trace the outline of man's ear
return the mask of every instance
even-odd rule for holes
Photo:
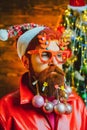
[[[29,61],[28,57],[24,55],[23,57],[22,55],[22,62],[25,68],[29,70]]]

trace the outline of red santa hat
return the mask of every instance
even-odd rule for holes
[[[70,0],[70,2],[68,6],[68,8],[69,8],[73,10],[83,11],[87,9],[87,5],[86,5],[84,0]]]
[[[34,37],[41,31],[45,29],[46,27],[41,25],[31,23],[20,25],[18,25],[12,26],[7,29],[8,30],[4,29],[0,29],[0,40],[5,41],[9,39],[7,38],[16,37],[18,38],[17,43],[17,51],[18,55],[20,58],[21,59],[24,54],[25,54],[26,50],[29,45],[29,44]]]

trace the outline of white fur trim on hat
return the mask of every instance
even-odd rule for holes
[[[69,9],[76,10],[79,12],[83,11],[87,9],[87,5],[85,4],[85,0],[70,0],[69,2],[70,4],[68,6]]]
[[[83,11],[87,9],[87,5],[83,6],[74,6],[68,5],[68,8],[74,10]]]
[[[20,36],[17,42],[17,49],[18,55],[20,58],[21,59],[23,55],[24,55],[29,44],[34,37],[41,31],[45,29],[45,27],[43,26],[39,26],[41,27],[36,27],[30,30],[25,32],[25,33]]]

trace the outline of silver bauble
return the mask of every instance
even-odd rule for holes
[[[70,114],[72,111],[72,106],[70,104],[66,104],[66,114]]]
[[[53,110],[53,103],[51,102],[46,102],[43,107],[43,111],[46,113],[51,113]]]
[[[61,114],[65,113],[66,109],[65,104],[61,103],[58,103],[58,104],[54,106],[54,110],[56,114]]]

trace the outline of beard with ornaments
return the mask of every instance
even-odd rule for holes
[[[39,74],[38,80],[34,81],[32,84],[36,86],[37,93],[36,94],[33,98],[32,101],[32,105],[37,108],[41,108],[45,113],[49,113],[54,112],[57,114],[70,114],[72,111],[72,106],[68,103],[68,99],[70,95],[72,92],[72,91],[71,87],[66,85],[65,82],[65,75],[63,71],[59,68],[56,66],[53,65],[51,66],[40,73]]]

